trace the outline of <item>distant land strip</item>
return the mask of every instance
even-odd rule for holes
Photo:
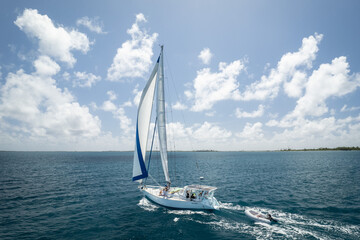
[[[356,146],[358,147],[343,147],[329,148],[325,148],[309,149],[289,149],[291,148],[286,149],[282,149],[279,151],[359,151],[360,149],[360,147]]]

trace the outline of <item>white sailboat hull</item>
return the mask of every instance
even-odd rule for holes
[[[161,187],[150,187],[145,187],[141,190],[146,197],[152,201],[160,205],[171,208],[178,209],[182,209],[205,210],[217,210],[220,208],[220,204],[218,202],[215,197],[210,198],[205,200],[205,198],[200,200],[187,198],[183,196],[178,193],[172,194],[168,193],[164,195],[160,195]],[[168,191],[171,192],[171,189]]]

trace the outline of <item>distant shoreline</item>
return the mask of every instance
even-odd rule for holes
[[[279,151],[359,151],[360,149],[360,147],[338,147],[336,148],[325,148],[309,149],[283,149]]]
[[[231,151],[211,150],[186,150],[168,151],[169,153],[172,152],[278,152],[299,151],[360,151],[360,147],[356,146],[358,147],[346,147],[326,148],[322,148],[306,149],[308,148],[300,149],[295,149],[287,148],[289,149],[271,150],[235,150]],[[133,152],[133,150],[116,151],[112,150],[98,151],[75,151],[77,150],[71,151],[64,151],[60,150],[56,151],[56,150],[51,151],[45,150],[44,151],[40,150],[0,150],[0,152]],[[154,151],[152,152],[158,152],[158,150]]]

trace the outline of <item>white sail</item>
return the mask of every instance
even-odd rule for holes
[[[169,173],[168,169],[167,148],[166,128],[165,109],[164,85],[164,81],[163,60],[163,46],[161,46],[160,62],[157,77],[158,77],[157,90],[157,107],[156,105],[157,111],[158,129],[159,143],[160,153],[165,179],[169,184],[170,182]]]
[[[138,109],[136,128],[135,149],[134,153],[133,174],[133,181],[140,180],[144,178],[148,177],[148,173],[146,169],[145,162],[146,151],[150,121],[153,103],[155,91],[160,56],[157,62],[147,83],[142,93]]]

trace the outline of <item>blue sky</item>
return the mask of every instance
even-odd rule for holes
[[[2,32],[0,43],[0,150],[132,150],[134,145],[134,127],[139,97],[160,51],[159,44],[164,44],[169,149],[181,150],[212,149],[217,150],[274,150],[288,148],[310,148],[360,145],[360,47],[359,16],[360,5],[357,1],[0,1],[0,28]]]

